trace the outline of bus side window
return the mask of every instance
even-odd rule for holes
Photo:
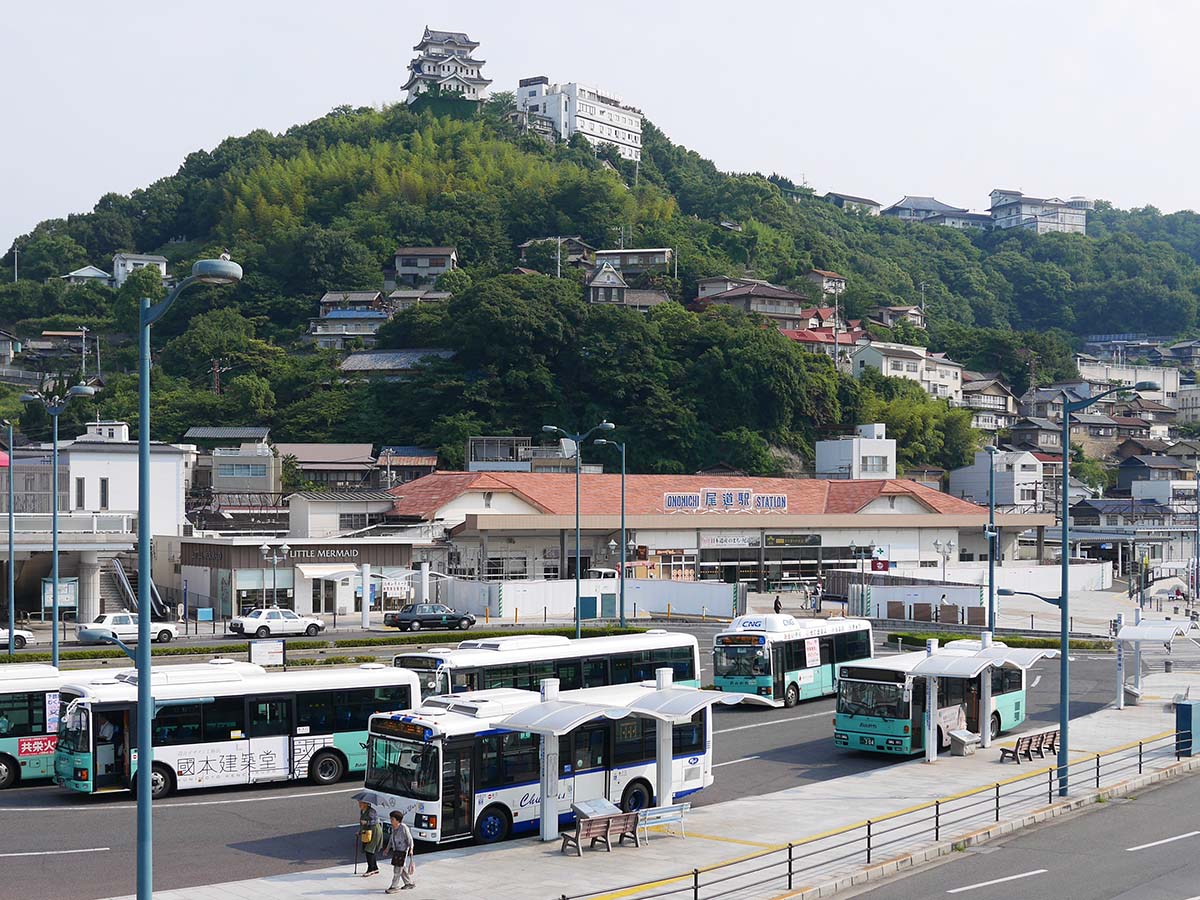
[[[671,665],[674,670],[674,676],[676,680],[693,680],[697,678],[695,670],[695,655],[692,647],[675,647],[670,650]]]
[[[607,686],[609,684],[607,659],[602,658],[590,658],[582,661],[583,687],[587,688]],[[538,689],[539,685],[535,684],[532,689]]]
[[[0,696],[0,721],[5,725],[0,731],[0,737],[15,737],[42,734],[45,730],[45,692],[35,692],[33,693],[17,693]]]
[[[478,682],[478,672],[475,670],[459,670],[455,669],[452,674],[453,688],[453,692],[457,693],[476,690]]]
[[[202,704],[204,740],[209,742],[234,740],[235,734],[239,737],[245,732],[245,713],[243,696],[216,698],[212,704]]]
[[[620,654],[610,657],[611,673],[611,683],[617,685],[631,683],[633,679],[632,674],[632,662],[631,657],[627,654]]]
[[[693,715],[689,723],[673,726],[673,754],[680,755],[687,753],[699,753],[704,750],[705,742],[705,720],[706,710],[702,709]]]
[[[562,660],[558,661],[556,669],[562,691],[578,689],[582,687],[580,669],[580,660]]]
[[[819,639],[820,643],[820,665],[831,665],[834,661],[834,643],[832,637],[823,637]]]
[[[185,706],[163,708],[155,715],[154,726],[154,744],[164,746],[195,743],[199,740],[201,729],[201,704],[190,704]]]
[[[783,648],[785,659],[785,663],[784,667],[786,671],[796,671],[806,668],[804,654],[804,644],[803,640],[793,640],[785,643]]]
[[[298,727],[307,727],[310,734],[324,734],[332,731],[332,699],[329,692],[319,691],[298,693],[296,700],[296,722]]]

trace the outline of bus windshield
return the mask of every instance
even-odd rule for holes
[[[372,735],[369,740],[369,747],[365,785],[369,788],[395,794],[412,799],[432,801],[439,797],[441,775],[437,748],[430,744],[413,740]]]
[[[746,676],[770,674],[770,661],[766,649],[760,645],[725,645],[714,648],[714,675],[719,676]]]
[[[60,750],[75,752],[87,752],[90,747],[90,740],[89,727],[90,717],[88,708],[82,704],[75,703],[68,707],[67,712],[60,718],[57,746]]]
[[[904,696],[904,686],[900,684],[888,684],[873,682],[851,681],[843,678],[839,683],[837,711],[839,714],[880,718],[905,719],[909,718],[908,705]]]

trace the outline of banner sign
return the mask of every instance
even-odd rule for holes
[[[735,548],[742,549],[756,549],[760,547],[760,534],[756,531],[751,532],[725,532],[701,533],[699,537],[699,549],[707,549]]]
[[[791,547],[820,546],[822,537],[818,534],[768,534],[765,538],[765,547]]]
[[[663,509],[667,512],[755,512],[786,513],[788,509],[788,495],[784,493],[756,493],[750,490],[725,488],[709,488],[695,492],[669,492],[663,494]]]

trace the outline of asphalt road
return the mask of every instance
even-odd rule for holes
[[[335,865],[352,859],[354,830],[356,811],[349,797],[362,782],[347,781],[327,789],[304,784],[188,791],[155,804],[155,885],[162,890]],[[134,804],[128,795],[77,796],[46,784],[31,784],[0,793],[0,857],[3,867],[1,896],[35,900],[87,900],[133,893],[135,830]],[[691,799],[699,806],[895,764],[891,759],[836,751],[831,743],[833,700],[807,702],[793,709],[717,709],[714,719],[715,784]],[[1079,657],[1073,665],[1073,715],[1087,714],[1107,703],[1112,692],[1113,658]],[[1053,722],[1057,716],[1057,666],[1047,661],[1033,675],[1042,679],[1030,690],[1030,718],[1037,722]],[[716,626],[689,627],[709,647]],[[704,684],[711,681],[708,656],[702,652]],[[62,851],[83,851],[66,857]]]
[[[1139,793],[1136,798],[1097,805],[1063,820],[1021,832],[1017,837],[984,845],[869,891],[853,895],[861,900],[915,900],[937,896],[970,900],[1014,900],[1031,897],[1065,900],[1195,900],[1200,893],[1200,779],[1190,777]]]

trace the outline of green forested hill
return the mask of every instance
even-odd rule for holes
[[[665,246],[677,248],[680,278],[659,280],[680,300],[693,296],[696,278],[746,272],[799,288],[809,267],[834,269],[848,276],[847,306],[856,315],[877,304],[915,303],[925,282],[933,343],[975,368],[1001,371],[1021,391],[1033,362],[1040,380],[1070,374],[1069,336],[1108,331],[1187,332],[1197,323],[1199,225],[1191,214],[1121,213],[1101,203],[1091,236],[965,233],[843,213],[781,178],[726,174],[647,124],[640,168],[578,142],[552,148],[533,137],[518,137],[503,120],[504,94],[474,117],[437,116],[398,105],[380,110],[343,108],[278,136],[258,131],[189,156],[176,174],[126,196],[106,194],[90,213],[44,222],[17,240],[23,280],[0,287],[0,325],[24,333],[79,324],[117,335],[131,331],[139,283],[119,293],[42,282],[88,262],[107,269],[115,250],[161,252],[182,273],[193,259],[227,249],[247,270],[241,286],[194,293],[155,329],[161,371],[155,386],[155,437],[175,438],[192,423],[265,421],[279,440],[352,438],[436,444],[453,463],[468,432],[536,431],[546,419],[569,425],[606,415],[630,428],[631,458],[642,469],[687,470],[722,458],[761,472],[776,465],[766,447],[803,452],[821,430],[874,415],[911,434],[911,462],[956,463],[971,448],[961,418],[911,391],[839,378],[828,364],[728,310],[699,316],[675,305],[649,315],[587,308],[575,281],[502,275],[516,263],[516,244],[532,237],[577,233],[594,245]],[[455,245],[465,270],[446,309],[401,315],[382,336],[388,346],[449,346],[458,354],[403,384],[349,385],[338,382],[333,358],[294,347],[323,292],[335,288],[376,288],[397,245]],[[105,414],[132,415],[133,382],[116,375],[98,401]],[[131,363],[131,350],[115,341],[105,365],[109,373]],[[221,396],[207,389],[212,358],[229,368]]]

